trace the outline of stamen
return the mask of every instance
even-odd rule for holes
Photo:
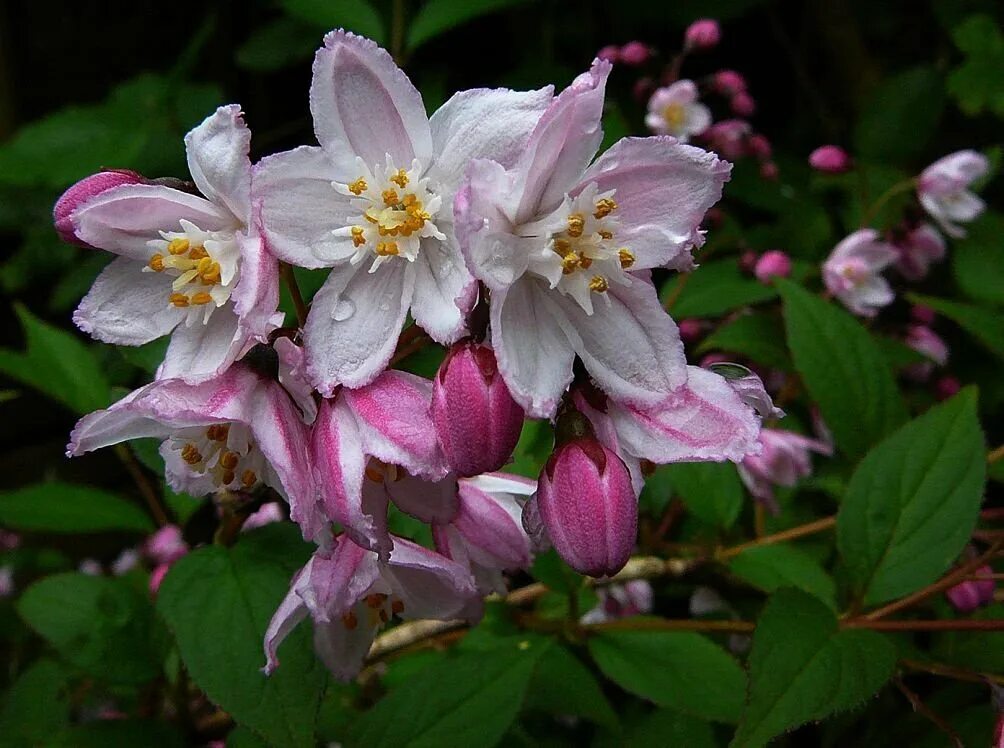
[[[186,443],[180,452],[183,459],[187,464],[192,465],[202,462],[202,456],[197,447],[191,443]]]
[[[164,268],[164,258],[162,254],[157,253],[152,256],[149,261],[148,266],[151,269],[156,272],[163,272]]]
[[[593,260],[587,256],[583,256],[579,261],[579,266],[583,269],[587,269],[593,264]]]
[[[394,614],[400,616],[404,611],[405,607],[403,602],[399,599],[394,599],[391,604],[391,609]]]
[[[613,238],[613,232],[606,229],[600,229],[596,232],[601,238],[605,240],[609,240]]]
[[[597,275],[590,280],[589,285],[590,290],[599,293],[603,293],[607,291],[609,287],[609,283],[605,277]]]
[[[594,217],[597,219],[602,219],[617,209],[617,204],[613,199],[607,198],[599,199],[595,204],[595,208]]]
[[[230,469],[223,474],[222,479],[222,485],[228,485],[234,481],[236,477],[235,472]]]
[[[396,242],[379,242],[376,247],[375,251],[378,256],[395,256],[399,254],[398,246]]]
[[[556,238],[553,242],[553,250],[560,256],[564,258],[571,250],[571,242],[566,239],[560,238]]]
[[[382,470],[382,465],[378,464],[375,465],[371,464],[366,466],[364,473],[367,478],[372,481],[378,483],[384,482],[384,474]]]
[[[399,185],[402,189],[407,186],[409,180],[406,172],[403,168],[399,168],[395,174],[388,180]]]
[[[190,246],[188,239],[182,238],[177,238],[170,241],[167,248],[169,253],[176,256],[186,253]]]
[[[356,226],[351,228],[351,233],[353,244],[356,247],[363,246],[366,242],[364,235],[364,228],[362,227]]]
[[[236,452],[224,450],[221,454],[219,460],[219,465],[228,471],[232,471],[238,464],[239,460],[239,456]],[[230,481],[225,481],[229,483]]]
[[[635,256],[627,247],[618,249],[618,255],[621,267],[624,269],[628,269],[633,266],[636,260]]]
[[[256,474],[253,470],[247,469],[242,473],[241,482],[245,489],[251,490],[258,480]]]
[[[388,595],[377,593],[366,595],[365,602],[368,608],[375,609],[380,608],[385,602]]]
[[[348,630],[355,630],[359,624],[354,612],[350,610],[350,611],[343,615],[341,619],[344,627]]]
[[[207,438],[213,441],[222,442],[226,442],[228,437],[230,428],[229,424],[212,424],[207,430]]]
[[[362,176],[347,186],[348,190],[354,195],[358,196],[368,189],[367,183],[363,177]]]
[[[574,252],[570,251],[563,257],[562,264],[562,272],[566,275],[570,274],[576,270],[580,262],[580,256]]]
[[[199,305],[204,305],[209,303],[213,301],[212,297],[209,293],[205,292],[197,292],[191,296],[190,300],[192,304]]]
[[[189,307],[189,300],[188,296],[182,293],[172,293],[169,297],[169,302],[174,306],[180,308]]]
[[[382,198],[385,204],[389,207],[397,205],[400,203],[400,199],[396,190],[392,189],[383,190],[382,194]]]
[[[567,221],[567,234],[571,237],[576,238],[582,235],[584,228],[584,217],[578,213],[573,213],[568,216]]]
[[[188,258],[195,260],[200,260],[209,257],[208,253],[203,246],[197,246],[190,249],[188,253]]]

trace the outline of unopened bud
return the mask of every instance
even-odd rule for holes
[[[752,116],[756,108],[754,99],[746,92],[742,91],[733,96],[730,103],[730,107],[735,114],[741,117],[748,117]]]
[[[786,278],[791,275],[792,268],[792,264],[790,259],[787,254],[779,250],[770,250],[761,255],[757,261],[754,268],[754,274],[758,280],[764,283],[768,283],[770,279],[776,277]]]
[[[851,158],[843,149],[835,145],[824,145],[814,150],[809,157],[809,164],[815,170],[826,173],[837,174],[845,172],[851,168]]]
[[[684,37],[685,47],[689,50],[705,50],[713,48],[719,44],[721,37],[721,31],[718,22],[713,19],[700,19],[695,21],[686,29]]]
[[[716,91],[722,95],[732,97],[741,92],[746,90],[746,82],[744,77],[739,73],[733,70],[722,70],[714,74],[713,81],[713,85]]]
[[[634,66],[640,66],[649,60],[651,56],[651,49],[641,41],[632,41],[622,47],[619,52],[620,61],[624,64]]]
[[[138,173],[126,170],[112,170],[99,172],[80,180],[65,191],[56,202],[53,211],[53,219],[56,230],[62,240],[66,242],[83,246],[89,246],[76,236],[72,221],[72,213],[84,203],[109,189],[123,185],[143,183],[147,181]]]
[[[606,45],[597,52],[596,57],[600,59],[605,60],[612,63],[616,63],[620,61],[620,48],[616,45]]]
[[[983,566],[972,575],[977,579],[966,580],[946,590],[945,595],[955,609],[964,613],[969,613],[992,602],[995,589],[995,582],[992,577],[993,571],[990,566]],[[978,577],[987,577],[982,580]]]

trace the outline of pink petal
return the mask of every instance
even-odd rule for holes
[[[234,104],[220,107],[217,111],[185,136],[185,143],[189,170],[196,185],[207,199],[218,206],[224,206],[244,225],[250,224],[251,214],[250,188],[251,184],[251,167],[249,156],[251,134],[244,122],[240,106]]]
[[[460,564],[403,538],[395,537],[389,563],[383,568],[383,575],[393,591],[404,603],[403,617],[412,619],[421,618],[431,618],[447,620],[463,615],[470,604],[478,596],[471,573]]]
[[[463,538],[471,558],[482,565],[504,570],[514,570],[528,567],[531,561],[530,541],[521,524],[522,506],[511,493],[485,489],[493,482],[481,483],[478,478],[460,480],[459,511],[453,523]]]
[[[267,662],[262,671],[267,675],[273,673],[280,663],[277,653],[279,647],[284,640],[307,616],[307,608],[292,586],[275,613],[274,613],[264,636],[264,648]]]
[[[346,683],[353,680],[360,672],[373,642],[378,626],[367,625],[365,616],[367,612],[364,604],[359,604],[356,617],[359,622],[354,629],[349,629],[340,620],[325,624],[316,624],[314,630],[314,648],[317,655],[336,679]]]
[[[456,477],[451,475],[436,481],[431,481],[405,474],[396,480],[386,482],[387,492],[398,508],[423,522],[431,524],[444,524],[453,521],[458,512],[458,486]]]
[[[234,311],[240,319],[240,325],[246,336],[264,343],[272,327],[271,320],[278,307],[279,301],[279,272],[277,260],[265,251],[262,237],[254,230],[250,235],[238,231],[237,238],[241,254],[240,269],[240,277],[231,297],[234,304]]]

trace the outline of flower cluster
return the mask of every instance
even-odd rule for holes
[[[457,93],[429,118],[419,93],[385,50],[349,32],[328,33],[315,59],[309,100],[318,142],[249,162],[250,135],[238,105],[223,106],[185,137],[192,183],[152,180],[130,172],[101,172],[73,186],[55,206],[55,226],[66,239],[117,254],[73,316],[79,327],[101,341],[136,346],[169,334],[171,340],[155,381],[79,421],[67,449],[72,456],[137,437],[159,437],[169,485],[190,494],[248,498],[277,492],[316,551],[295,577],[264,638],[268,672],[277,666],[282,637],[309,615],[319,656],[341,678],[358,673],[376,631],[393,617],[477,620],[483,595],[506,590],[505,572],[528,568],[534,552],[551,544],[575,570],[599,576],[617,573],[634,549],[642,472],[653,463],[742,460],[760,452],[760,417],[777,414],[756,375],[726,376],[687,364],[679,330],[657,300],[651,269],[692,269],[691,251],[705,241],[700,225],[730,176],[730,164],[684,140],[711,122],[692,100],[678,127],[649,138],[624,138],[598,157],[605,86],[612,64],[599,58],[564,91],[469,90]],[[555,421],[556,447],[537,481],[499,472],[510,459],[526,417]],[[434,381],[390,368],[409,315],[426,336],[450,349]],[[278,307],[281,264],[330,271],[297,325],[287,328]],[[432,548],[392,534],[387,519],[390,506],[432,526]],[[712,47],[718,30],[705,27],[688,32],[688,49]],[[186,548],[173,535],[169,554],[155,562],[164,569]]]

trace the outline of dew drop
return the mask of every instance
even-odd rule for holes
[[[356,310],[354,302],[349,299],[340,299],[336,304],[332,316],[335,321],[345,321],[352,317]]]

